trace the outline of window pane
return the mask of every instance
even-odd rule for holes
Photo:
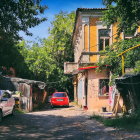
[[[54,92],[53,97],[66,97],[66,94],[64,93],[55,93]]]
[[[3,91],[1,89],[0,92],[0,97],[2,95]]]
[[[109,91],[109,79],[100,79],[99,82],[99,91],[100,93],[98,94],[103,95],[108,95]]]
[[[99,51],[103,50],[104,39],[99,39]]]
[[[99,29],[99,51],[106,49],[105,48],[105,46],[109,46],[110,44],[109,45],[110,40],[109,42],[110,38],[110,31],[112,30],[108,29]]]
[[[105,39],[105,46],[109,46],[109,39]]]
[[[109,37],[110,35],[110,29],[99,29],[99,37]]]
[[[3,97],[6,98],[10,98],[11,96],[9,93],[5,92],[4,91]]]

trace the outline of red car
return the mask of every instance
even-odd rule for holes
[[[52,107],[57,106],[65,106],[69,107],[69,98],[66,92],[57,92],[53,93],[53,94],[50,100],[50,102]]]

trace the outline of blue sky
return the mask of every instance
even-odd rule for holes
[[[33,28],[29,29],[30,32],[33,33],[33,36],[29,37],[31,36],[26,36],[25,34],[21,32],[20,35],[26,40],[31,41],[35,41],[37,37],[42,38],[47,38],[49,36],[48,29],[51,25],[51,21],[53,21],[54,15],[59,13],[61,11],[68,11],[66,12],[76,11],[77,8],[102,8],[105,6],[102,4],[102,0],[42,0],[42,5],[47,5],[48,7],[48,8],[44,14],[45,15],[41,15],[47,17],[48,20]]]

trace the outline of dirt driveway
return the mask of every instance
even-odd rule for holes
[[[73,106],[69,108],[62,108],[46,109],[45,111],[41,111],[24,114],[19,114],[15,116],[11,116],[4,118],[3,122],[0,125],[0,140],[33,140],[31,139],[38,140],[126,140],[124,139],[133,140],[140,140],[140,135],[134,133],[130,134],[131,133],[116,130],[112,128],[106,127],[94,120],[90,120],[89,117],[86,112],[76,107]]]

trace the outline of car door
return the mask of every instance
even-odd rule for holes
[[[11,114],[13,109],[15,105],[15,99],[11,96],[13,95],[9,94],[8,105],[8,109],[10,114]]]
[[[11,96],[8,92],[4,91],[2,95],[1,101],[3,108],[3,114],[4,116],[7,115],[10,110],[10,105],[9,100],[11,97]]]

